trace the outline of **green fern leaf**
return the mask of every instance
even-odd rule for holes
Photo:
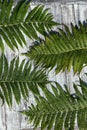
[[[44,37],[45,32],[47,32],[52,29],[52,27],[57,25],[57,23],[53,21],[53,17],[51,13],[46,9],[45,9],[43,5],[39,5],[37,6],[33,9],[29,11],[30,7],[30,2],[29,2],[26,0],[20,0],[14,7],[14,3],[13,0],[4,0],[0,1],[0,47],[3,52],[4,50],[4,41],[14,52],[14,50],[19,48],[19,45],[23,47],[25,44],[26,46],[26,41],[25,36],[27,36],[31,39],[35,39],[40,40],[38,39],[39,33],[43,35]],[[44,21],[43,19],[44,17]]]
[[[10,62],[10,66],[8,63],[8,61],[4,55],[2,55],[0,59],[0,98],[4,101],[6,101],[9,106],[12,106],[13,97],[13,95],[15,99],[18,104],[19,104],[22,98],[27,99],[29,95],[29,91],[31,90],[35,95],[38,95],[39,93],[38,87],[43,87],[41,86],[47,87],[45,86],[49,83],[47,77],[45,70],[43,69],[36,68],[36,67],[32,69],[32,66],[29,61],[26,62],[25,58],[20,64],[20,58],[18,57],[19,58],[15,58]]]
[[[74,73],[79,72],[81,72],[82,68],[87,65],[87,32],[86,33],[87,27],[87,23],[85,23],[85,25],[81,23],[80,22],[78,26],[74,26],[72,23],[71,26],[72,31],[65,25],[64,24],[65,30],[64,32],[62,29],[59,29],[59,32],[56,32],[52,31],[50,35],[46,36],[45,41],[42,41],[38,44],[34,44],[30,49],[25,55],[30,57],[31,60],[35,60],[33,61],[37,64],[35,65],[43,65],[41,66],[47,68],[51,69],[55,67],[56,69],[56,73],[59,73],[61,71],[65,71],[67,69],[69,72],[72,66],[73,67]]]
[[[87,85],[84,81],[80,80],[81,84],[80,88],[84,90],[82,92],[82,93],[78,90],[78,86],[74,85],[75,90],[75,94],[71,95],[69,91],[68,93],[67,89],[64,90],[57,82],[55,85],[52,85],[53,91],[49,91],[48,88],[43,89],[44,97],[43,97],[41,93],[39,96],[35,96],[36,101],[36,105],[31,105],[28,110],[24,111],[21,112],[26,115],[33,123],[36,129],[39,125],[41,128],[41,130],[45,130],[43,129],[47,128],[47,130],[51,130],[53,128],[55,130],[63,130],[61,129],[70,130],[68,129],[74,130],[75,126],[76,126],[75,122],[77,121],[77,122],[79,129],[86,129],[87,127],[87,97],[87,93],[86,94],[85,90],[87,91]],[[86,88],[84,89],[82,88]],[[84,94],[85,92],[85,96]]]

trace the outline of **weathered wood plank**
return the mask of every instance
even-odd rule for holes
[[[70,22],[77,23],[78,23],[78,20],[83,20],[87,19],[87,3],[85,3],[85,4],[81,2],[81,3],[79,2],[80,3],[69,4],[65,5],[64,2],[63,4],[58,3],[62,1],[60,1],[58,2],[50,3],[52,2],[46,4],[46,7],[50,7],[55,19],[57,22],[62,23],[62,22],[68,25],[70,25]],[[30,129],[28,129],[26,128],[30,128],[32,127],[32,125],[28,125],[25,117],[24,117],[17,112],[17,111],[21,110],[25,108],[26,109],[28,105],[26,102],[22,102],[20,106],[15,105],[15,102],[14,102],[12,110],[9,110],[9,109],[6,104],[2,107],[0,107],[0,130],[28,130]],[[74,78],[72,70],[68,75],[67,72],[65,73],[60,74],[56,76],[55,75],[54,71],[50,72],[49,78],[53,80],[55,80],[62,84],[62,87],[64,83],[67,83],[68,86],[72,86],[72,81],[78,80],[77,76],[75,76]],[[26,47],[23,49],[20,49],[20,52],[12,53],[14,52],[12,52],[8,49],[6,50],[6,54],[8,58],[8,59],[12,59],[12,57],[13,57],[21,52],[25,49],[26,51],[27,49]],[[29,105],[32,101],[33,102],[32,96],[30,93],[29,101]],[[63,0],[63,2],[65,1],[66,2],[72,2],[69,0]],[[71,88],[69,88],[72,93],[73,91],[73,89]],[[74,2],[78,2],[77,0],[74,0]],[[55,0],[57,1],[59,0]],[[86,1],[87,1],[87,0],[84,0]],[[34,7],[34,4],[33,5]],[[31,129],[30,130],[33,130]]]

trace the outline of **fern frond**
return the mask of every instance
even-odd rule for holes
[[[35,97],[36,101],[36,105],[34,105],[32,104],[29,108],[29,110],[23,111],[21,112],[24,114],[29,117],[29,122],[32,122],[34,126],[35,130],[38,126],[41,126],[41,130],[45,130],[43,129],[47,128],[47,130],[52,130],[50,129],[54,128],[54,130],[63,130],[61,129],[70,130],[74,130],[75,125],[76,126],[75,122],[77,121],[77,125],[79,129],[86,129],[87,127],[87,108],[87,84],[85,82],[81,81],[81,88],[83,89],[82,93],[81,93],[76,85],[74,85],[75,90],[75,94],[73,94],[71,95],[69,91],[66,89],[67,90],[62,89],[62,88],[57,82],[56,84],[56,88],[53,84],[51,87],[52,87],[52,91],[50,91],[46,88],[43,89],[44,95],[45,95],[44,97],[41,95],[37,97],[36,95]]]
[[[56,69],[56,71],[57,73],[61,71],[61,70],[64,71],[66,69],[68,69],[69,72],[72,66],[73,66],[74,73],[78,72],[76,71],[80,72],[85,65],[87,65],[87,23],[83,24],[80,21],[78,26],[74,26],[72,23],[71,26],[72,31],[65,25],[64,24],[65,30],[64,32],[62,29],[59,29],[59,32],[54,33],[56,32],[52,31],[50,35],[46,37],[45,41],[43,41],[40,43],[36,45],[36,44],[32,46],[31,47],[29,51],[26,55],[30,57],[31,60],[34,60],[37,65],[42,64],[42,66],[48,68],[52,69],[54,66]]]
[[[29,95],[29,90],[33,91],[31,92],[37,95],[39,94],[38,87],[38,86],[40,87],[44,86],[45,88],[48,82],[47,76],[45,71],[44,69],[40,69],[36,68],[36,67],[32,69],[32,66],[29,61],[24,60],[20,63],[19,61],[21,60],[19,58],[15,58],[11,61],[10,65],[9,65],[7,60],[5,56],[3,54],[0,59],[0,98],[2,98],[4,102],[5,100],[9,106],[12,106],[12,102],[13,96],[14,94],[14,97],[17,103],[19,104],[21,100],[21,98],[27,99]]]
[[[44,35],[44,33],[50,30],[53,26],[58,25],[53,21],[53,17],[51,13],[49,13],[48,9],[45,9],[43,5],[39,5],[35,7],[35,8],[30,11],[29,10],[30,6],[30,2],[27,1],[29,0],[20,0],[14,7],[13,0],[4,0],[0,1],[0,47],[3,52],[4,50],[4,41],[13,51],[15,47],[17,50],[19,44],[21,46],[26,45],[25,35],[29,37],[31,39],[37,39],[38,41],[38,35],[37,33]]]

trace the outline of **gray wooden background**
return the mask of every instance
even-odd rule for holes
[[[53,13],[54,17],[55,20],[60,23],[64,23],[68,25],[69,25],[70,22],[73,22],[74,24],[78,23],[78,20],[80,20],[82,21],[87,19],[87,0],[83,0],[81,1],[77,0],[73,0],[73,3],[72,0],[51,0],[54,2],[49,1],[51,2],[47,1],[43,3],[52,10],[49,10]],[[27,123],[27,118],[18,113],[19,110],[27,109],[28,104],[24,101],[18,106],[15,104],[15,100],[14,102],[12,110],[11,108],[10,110],[6,104],[2,107],[0,107],[0,130],[28,130],[28,128],[33,128],[33,126]],[[75,77],[73,74],[72,69],[71,72],[68,74],[67,72],[63,73],[61,73],[58,75],[56,77],[54,71],[50,72],[49,78],[53,80],[54,80],[58,81],[62,86],[65,82],[67,85],[71,92],[73,92],[72,85],[73,80],[75,82],[79,81],[78,80],[77,75]],[[6,52],[6,56],[10,59],[16,55],[18,55],[21,53],[19,52],[13,53],[9,50],[7,48]],[[37,4],[44,1],[44,0],[36,0],[38,1],[35,1],[31,4],[32,8]],[[32,94],[30,92],[29,101],[28,99],[29,105],[32,101],[33,102]],[[26,46],[23,50],[21,49],[20,49],[21,51],[25,50],[26,52],[27,48]],[[83,76],[83,73],[80,75]],[[19,0],[15,0],[17,1]],[[77,128],[75,129],[77,130]]]

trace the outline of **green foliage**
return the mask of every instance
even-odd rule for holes
[[[31,105],[28,110],[24,111],[22,111],[22,113],[28,116],[30,122],[33,122],[35,129],[39,126],[41,126],[41,130],[45,130],[43,129],[47,128],[47,130],[52,130],[50,129],[54,128],[54,130],[63,130],[61,129],[65,128],[65,130],[74,130],[76,119],[79,130],[83,130],[82,129],[86,130],[87,126],[87,85],[84,81],[80,81],[81,85],[80,86],[82,90],[82,92],[79,91],[78,86],[74,85],[75,92],[76,93],[71,95],[69,91],[65,88],[67,90],[64,90],[58,83],[54,83],[57,85],[51,85],[52,91],[48,91],[50,90],[48,88],[44,88],[43,91],[45,96],[44,97],[40,94],[39,96],[35,96],[36,101],[36,105]]]
[[[87,89],[87,84],[81,80],[80,81],[81,93],[78,87],[74,83],[75,94],[71,95],[67,88],[63,89],[59,84],[55,82],[55,85],[51,84],[52,92],[47,88],[47,84],[49,83],[45,68],[50,69],[56,68],[56,73],[61,71],[65,71],[67,68],[69,72],[72,66],[73,67],[74,73],[81,72],[82,68],[87,65],[87,54],[86,56],[87,48],[87,23],[85,22],[82,24],[80,21],[78,26],[71,25],[71,31],[65,24],[64,26],[65,30],[59,29],[59,32],[51,31],[54,26],[59,25],[53,21],[53,17],[51,13],[49,13],[49,9],[45,9],[43,5],[37,5],[34,9],[30,10],[30,2],[27,0],[21,0],[14,6],[13,0],[0,0],[0,48],[3,52],[6,43],[12,50],[19,49],[19,46],[23,47],[26,43],[25,35],[26,36],[31,39],[37,40],[35,44],[31,47],[29,51],[26,55],[30,57],[30,59],[34,61],[37,66],[44,67],[42,68],[38,68],[34,66],[28,61],[24,60],[20,62],[20,58],[18,57],[13,59],[9,64],[5,56],[3,54],[0,58],[0,97],[4,104],[5,100],[9,106],[12,107],[13,96],[18,105],[22,99],[27,99],[29,95],[29,91],[31,90],[35,97],[36,105],[31,104],[28,111],[21,111],[29,117],[29,122],[33,122],[35,129],[40,125],[42,130],[46,129],[50,130],[54,127],[54,130],[62,130],[63,127],[66,130],[74,130],[75,123],[76,119],[78,124],[79,130],[87,129]],[[41,40],[39,37],[40,35],[45,36],[45,40]],[[40,93],[39,88],[41,88],[44,94],[44,96]]]
[[[49,31],[53,26],[57,25],[58,24],[53,21],[53,17],[51,13],[49,13],[48,9],[44,9],[44,7],[43,5],[39,5],[37,6],[33,9],[29,11],[30,6],[30,2],[27,1],[29,0],[21,0],[14,6],[13,0],[0,0],[0,47],[3,52],[4,50],[4,41],[14,52],[14,48],[18,49],[18,45],[22,46],[23,48],[23,45],[26,45],[25,35],[29,37],[31,39],[37,39],[38,41],[38,35],[37,33],[44,35],[44,33]]]
[[[74,73],[79,72],[82,70],[83,66],[87,65],[87,24],[85,21],[83,24],[80,22],[79,21],[79,25],[73,26],[75,25],[71,24],[71,32],[70,29],[65,25],[64,24],[65,29],[64,30],[60,29],[59,28],[59,32],[55,32],[53,31],[49,34],[51,35],[46,36],[45,41],[43,41],[38,44],[33,45],[30,49],[26,56],[29,56],[31,60],[35,60],[34,61],[37,65],[41,64],[42,66],[43,67],[52,69],[54,66],[56,69],[56,73],[60,72],[61,70],[64,71],[67,69],[69,72],[72,66],[73,67]]]
[[[29,90],[33,91],[31,92],[37,95],[39,94],[38,87],[38,86],[40,87],[44,86],[45,88],[48,82],[46,73],[44,69],[40,69],[39,67],[39,69],[35,67],[32,68],[32,66],[29,61],[26,62],[25,58],[20,64],[20,60],[18,56],[18,58],[14,58],[11,62],[9,66],[7,59],[3,54],[0,59],[0,98],[4,101],[6,101],[9,106],[12,106],[12,102],[13,96],[14,94],[14,97],[17,103],[19,104],[21,100],[21,98],[27,99],[29,95]]]

